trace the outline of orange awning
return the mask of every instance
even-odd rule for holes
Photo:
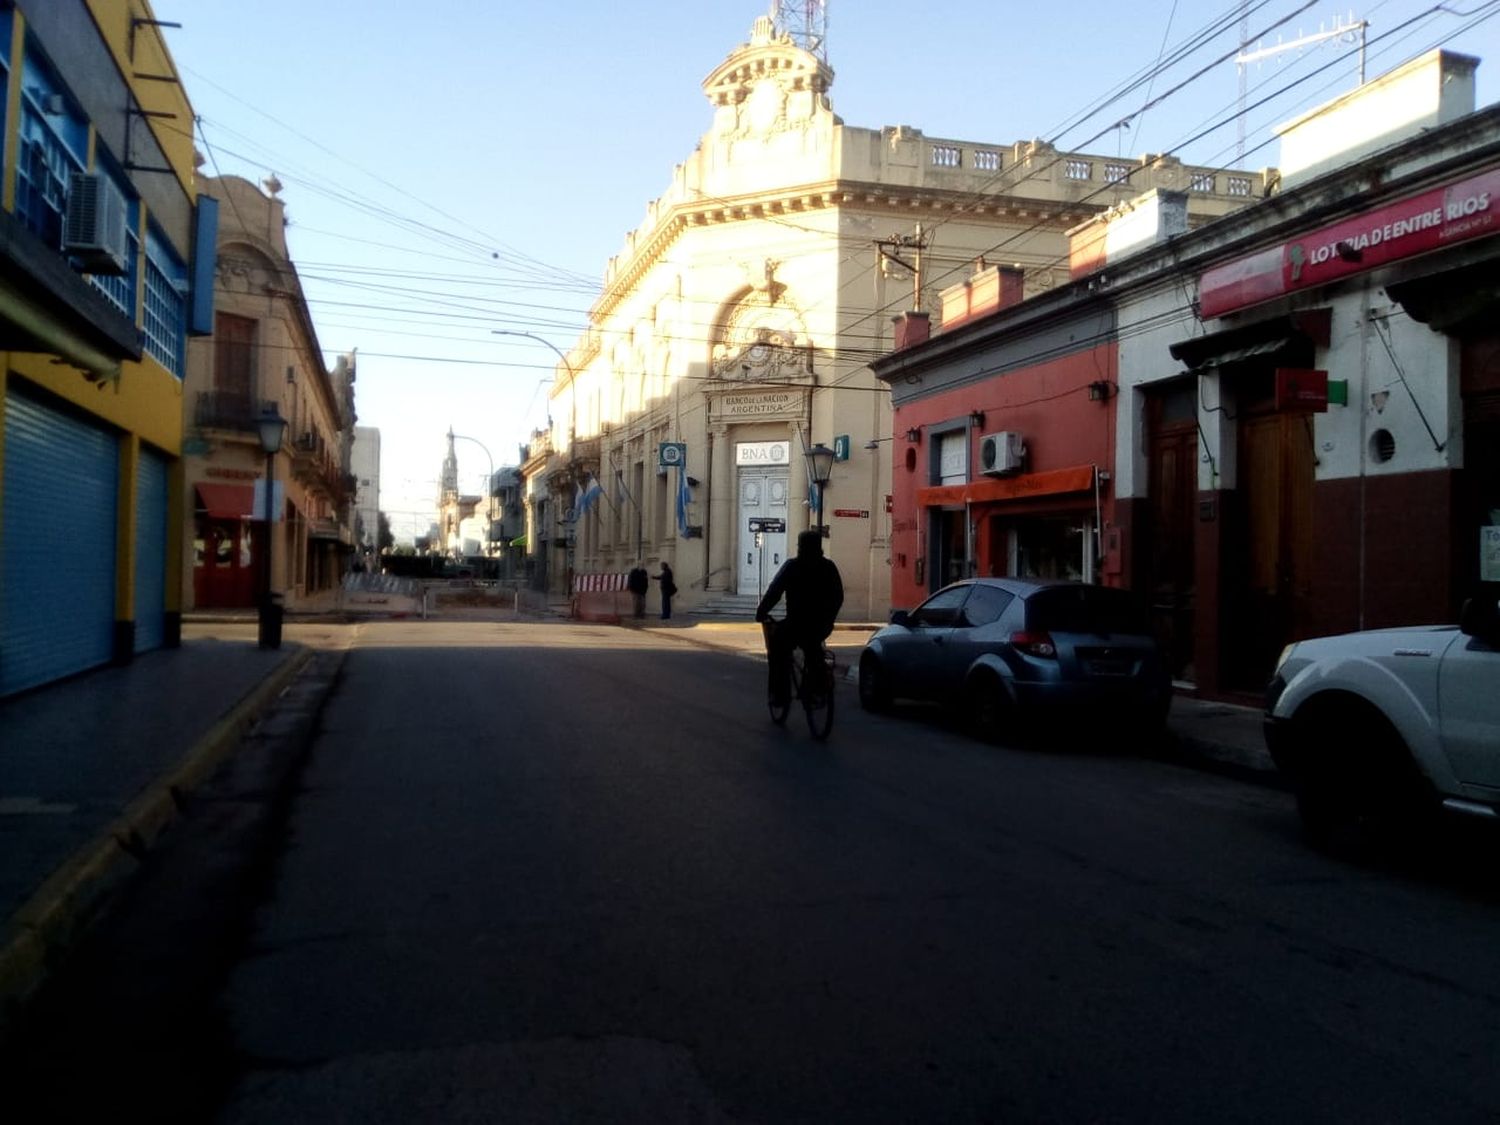
[[[1094,465],[1084,465],[1042,472],[973,481],[960,484],[928,487],[917,490],[917,502],[920,507],[951,506],[973,503],[1030,499],[1034,497],[1092,490],[1094,483]]]
[[[209,483],[194,485],[198,500],[198,511],[212,518],[240,520],[253,519],[254,489],[253,485]]]

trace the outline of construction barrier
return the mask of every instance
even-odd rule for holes
[[[578,620],[616,624],[632,612],[626,585],[627,577],[625,573],[607,574],[574,574],[569,616]]]

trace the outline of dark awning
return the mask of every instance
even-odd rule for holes
[[[1500,282],[1495,261],[1486,261],[1435,275],[1394,283],[1386,287],[1386,294],[1400,304],[1411,318],[1445,334],[1461,335],[1473,328],[1492,325],[1500,314]]]
[[[195,484],[198,512],[211,518],[220,519],[240,520],[257,518],[254,513],[254,489],[253,485],[210,483]]]
[[[1327,346],[1330,339],[1331,309],[1321,308],[1266,319],[1178,342],[1168,346],[1170,355],[1195,371],[1224,366],[1257,358],[1280,359],[1303,365],[1311,365],[1310,349],[1314,345]]]

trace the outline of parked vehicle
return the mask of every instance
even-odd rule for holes
[[[1385,836],[1436,808],[1491,818],[1500,817],[1500,601],[1492,594],[1467,603],[1459,625],[1376,630],[1295,642],[1284,649],[1268,692],[1265,736],[1274,762],[1293,781],[1304,826],[1315,841],[1326,842],[1333,831],[1348,827]]]
[[[859,660],[859,696],[865,710],[880,711],[897,699],[929,700],[961,709],[980,733],[993,738],[1014,730],[1024,720],[1048,716],[1054,720],[1094,719],[1134,734],[1154,734],[1162,728],[1170,702],[1171,683],[1144,606],[1128,591],[1073,582],[979,577],[943,587],[910,612],[900,611],[867,642]]]

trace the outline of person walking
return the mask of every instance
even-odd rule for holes
[[[671,619],[671,600],[677,591],[671,566],[664,560],[661,564],[661,571],[658,575],[652,576],[653,580],[660,582],[661,610],[661,620],[666,621]]]
[[[840,573],[836,565],[823,554],[821,532],[811,528],[798,534],[797,554],[782,565],[758,604],[755,617],[758,622],[768,621],[771,611],[785,594],[786,613],[768,637],[769,692],[771,701],[779,707],[790,701],[791,654],[795,647],[802,647],[808,669],[821,667],[823,642],[831,633],[844,596]]]
[[[646,595],[649,589],[649,582],[647,570],[642,565],[638,564],[628,572],[626,586],[632,598],[633,614],[634,619],[644,619],[645,613]]]

